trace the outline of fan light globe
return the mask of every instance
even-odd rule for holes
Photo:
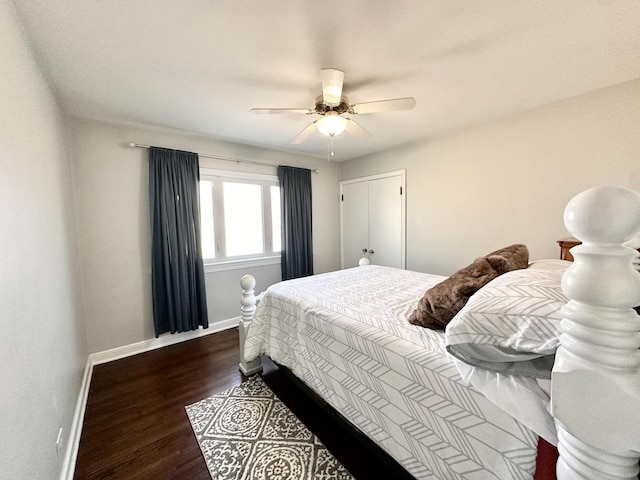
[[[347,122],[345,118],[338,115],[326,115],[317,121],[316,125],[318,130],[323,134],[327,136],[333,136],[341,134],[345,130]]]

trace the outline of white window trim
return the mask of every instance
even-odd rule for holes
[[[204,263],[204,270],[205,274],[226,271],[259,267],[274,265],[280,265],[281,261],[281,255],[273,256],[250,259],[245,259],[226,261],[214,263]]]
[[[261,174],[245,172],[239,172],[206,168],[200,168],[200,176],[212,176],[232,178],[264,181],[279,182],[278,177],[274,175]]]
[[[281,262],[281,254],[275,255],[268,255],[251,258],[243,258],[232,260],[225,260],[213,262],[208,262],[204,259],[204,274],[226,271],[274,265],[279,265]],[[278,183],[279,180],[277,175],[272,175],[244,172],[240,172],[207,168],[200,168],[200,177],[213,176],[230,178],[274,182]]]

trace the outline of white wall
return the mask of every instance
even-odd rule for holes
[[[64,120],[45,79],[39,70],[11,3],[6,0],[0,1],[0,253],[0,477],[8,479],[53,479],[59,476],[63,458],[57,458],[55,444],[59,427],[64,427],[64,435],[67,439],[87,353],[79,286],[76,238],[68,141]]]
[[[128,142],[152,145],[262,162],[320,169],[320,174],[312,174],[313,204],[314,268],[317,273],[339,268],[339,193],[340,165],[317,159],[245,146],[181,132],[130,125],[117,125],[73,118],[71,125],[79,242],[86,306],[86,319],[89,348],[91,353],[154,338],[152,314],[150,272],[150,249],[147,150],[126,147]],[[239,316],[240,296],[239,280],[248,270],[233,270],[228,272],[205,275],[210,323]],[[254,172],[276,175],[276,168],[218,161],[202,157],[199,164],[203,167]],[[280,279],[280,265],[250,269],[257,279],[257,289],[261,290]]]
[[[560,251],[555,241],[568,235],[562,221],[564,207],[572,196],[589,187],[610,184],[640,190],[640,79],[543,107],[509,118],[478,126],[420,143],[346,162],[343,166],[343,180],[403,168],[407,168],[407,269],[448,275],[471,262],[474,258],[511,243],[525,243],[529,248],[531,258],[557,258]]]

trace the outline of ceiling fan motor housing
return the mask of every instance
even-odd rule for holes
[[[322,95],[316,98],[315,107],[315,113],[320,115],[324,115],[330,112],[335,112],[340,115],[349,111],[350,107],[348,100],[346,96],[342,96],[340,100],[340,105],[334,106],[324,103]]]

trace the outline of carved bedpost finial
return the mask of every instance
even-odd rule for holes
[[[615,244],[621,244],[633,238],[640,230],[640,194],[634,191],[619,187],[596,187],[584,191],[575,196],[566,206],[564,214],[564,221],[567,228],[575,237],[586,243]]]
[[[637,253],[634,249],[623,245],[640,232],[640,194],[630,190],[616,187],[598,187],[580,193],[567,204],[564,216],[566,228],[583,243],[571,249],[574,261],[562,278],[562,290],[570,300],[563,310],[561,345],[557,352],[552,377],[552,408],[558,430],[560,458],[557,469],[558,480],[596,478],[637,479],[640,446],[640,318],[632,308],[640,303],[640,275],[632,266]]]
[[[254,291],[256,280],[252,275],[244,275],[239,282],[242,289],[241,308],[241,318],[239,324],[240,361],[239,366],[241,372],[247,376],[262,370],[261,358],[257,358],[251,361],[246,360],[244,354],[244,347],[248,331],[256,310],[256,297]]]
[[[256,308],[256,299],[254,291],[256,283],[255,278],[251,275],[244,275],[239,282],[242,289],[241,308],[242,319],[250,321],[252,318]]]

